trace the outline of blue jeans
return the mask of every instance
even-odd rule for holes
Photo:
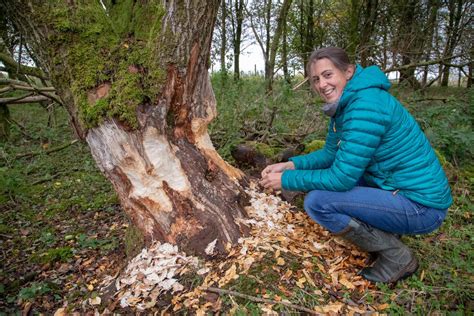
[[[421,234],[428,233],[438,228],[441,224],[446,216],[447,210],[438,209],[427,207],[411,200],[399,194],[394,194],[394,192],[366,186],[356,186],[352,190],[344,192],[338,192],[318,190],[311,191],[306,195],[304,203],[304,208],[310,217],[315,221],[333,233],[338,233],[344,230],[347,226],[352,217],[369,225],[385,231],[397,234]],[[366,184],[361,181],[359,184]]]

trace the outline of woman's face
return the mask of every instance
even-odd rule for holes
[[[354,70],[353,66],[349,66],[347,70],[342,71],[334,65],[332,61],[326,58],[323,58],[313,62],[310,69],[311,71],[311,80],[314,88],[326,103],[333,103],[339,100],[347,83],[353,75]]]

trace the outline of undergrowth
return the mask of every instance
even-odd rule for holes
[[[68,300],[81,301],[94,293],[96,285],[92,280],[96,278],[101,263],[89,271],[84,266],[90,256],[104,261],[119,251],[122,258],[136,253],[135,244],[142,245],[141,237],[123,219],[116,195],[110,183],[100,174],[85,143],[76,143],[62,150],[49,154],[44,153],[20,158],[22,154],[53,148],[73,140],[64,109],[56,109],[56,124],[47,127],[47,112],[37,105],[11,106],[11,117],[21,125],[13,125],[10,139],[0,145],[0,243],[3,251],[0,270],[0,311],[12,313],[21,309],[25,302],[35,302],[36,312],[50,312]],[[472,188],[474,184],[472,110],[473,92],[465,89],[450,88],[446,89],[432,88],[421,94],[395,87],[393,91],[415,117],[433,145],[445,159],[444,167],[449,177],[455,201],[445,222],[439,230],[431,234],[403,238],[417,253],[421,265],[418,273],[393,287],[379,286],[375,294],[361,293],[365,300],[378,304],[388,304],[384,311],[393,314],[425,314],[435,312],[472,313],[474,262],[473,244],[474,240]],[[325,138],[327,119],[320,110],[320,102],[305,86],[295,91],[285,83],[277,82],[272,95],[266,96],[262,78],[246,77],[237,83],[218,74],[211,77],[217,101],[218,116],[210,126],[211,137],[219,153],[232,163],[231,148],[244,141],[265,143],[277,151],[302,143],[308,144]],[[260,266],[255,266],[250,274],[231,285],[232,290],[260,297],[266,291],[285,297],[285,293],[273,285],[279,278],[263,261]],[[248,301],[226,297],[223,301],[225,307],[239,314],[261,314],[258,304]],[[295,288],[289,288],[298,304],[312,306],[324,303],[325,297],[314,297],[317,288]],[[295,312],[281,305],[277,311],[284,313]],[[89,277],[74,277],[86,270]],[[298,271],[298,261],[288,267]],[[126,233],[129,240],[123,243]]]

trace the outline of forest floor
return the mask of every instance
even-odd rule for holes
[[[366,313],[421,314],[456,312],[470,314],[474,307],[474,236],[472,191],[474,182],[472,116],[473,92],[457,88],[437,89],[422,94],[403,89],[392,91],[408,106],[438,151],[450,181],[455,202],[450,209],[448,218],[439,230],[427,235],[402,237],[415,251],[421,264],[417,274],[395,285],[370,284],[357,276],[357,271],[366,264],[367,256],[343,241],[335,238],[309,219],[301,208],[300,200],[292,205],[282,202],[270,194],[248,191],[256,197],[252,208],[252,234],[231,250],[228,258],[206,262],[199,259],[200,274],[190,268],[183,269],[180,281],[184,289],[173,294],[163,293],[153,301],[143,299],[147,312],[190,313],[218,312],[242,314],[283,313],[306,313],[310,310],[319,313],[362,314]],[[129,307],[122,307],[118,297],[108,297],[100,291],[103,281],[116,276],[142,248],[140,236],[124,215],[111,185],[98,171],[85,143],[75,142],[64,109],[56,109],[48,127],[48,112],[38,105],[20,105],[10,107],[14,123],[9,141],[0,145],[0,314],[39,314],[90,313],[107,310],[126,314],[138,312],[139,301],[129,303]],[[288,86],[277,86],[274,98],[264,100],[261,79],[246,78],[239,85],[215,75],[213,82],[220,115],[211,127],[212,138],[221,155],[232,163],[231,148],[244,141],[265,142],[267,158],[276,160],[282,150],[300,143],[307,144],[316,139],[324,139],[326,124],[309,91],[292,92]],[[261,217],[264,210],[271,218],[271,223]],[[261,209],[262,203],[273,206]]]

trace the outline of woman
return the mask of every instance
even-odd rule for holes
[[[270,165],[263,170],[261,182],[266,188],[307,191],[304,207],[311,218],[334,234],[339,235],[366,251],[377,254],[377,259],[373,266],[362,270],[361,275],[369,281],[391,283],[409,276],[417,270],[418,262],[408,247],[399,240],[399,234],[422,234],[431,232],[440,226],[452,201],[449,185],[444,172],[430,144],[412,116],[407,111],[388,91],[390,84],[383,72],[376,66],[365,67],[351,65],[347,55],[343,49],[331,47],[317,50],[311,54],[308,64],[311,85],[326,102],[323,109],[330,118],[325,147],[309,154],[294,157],[287,162]]]

